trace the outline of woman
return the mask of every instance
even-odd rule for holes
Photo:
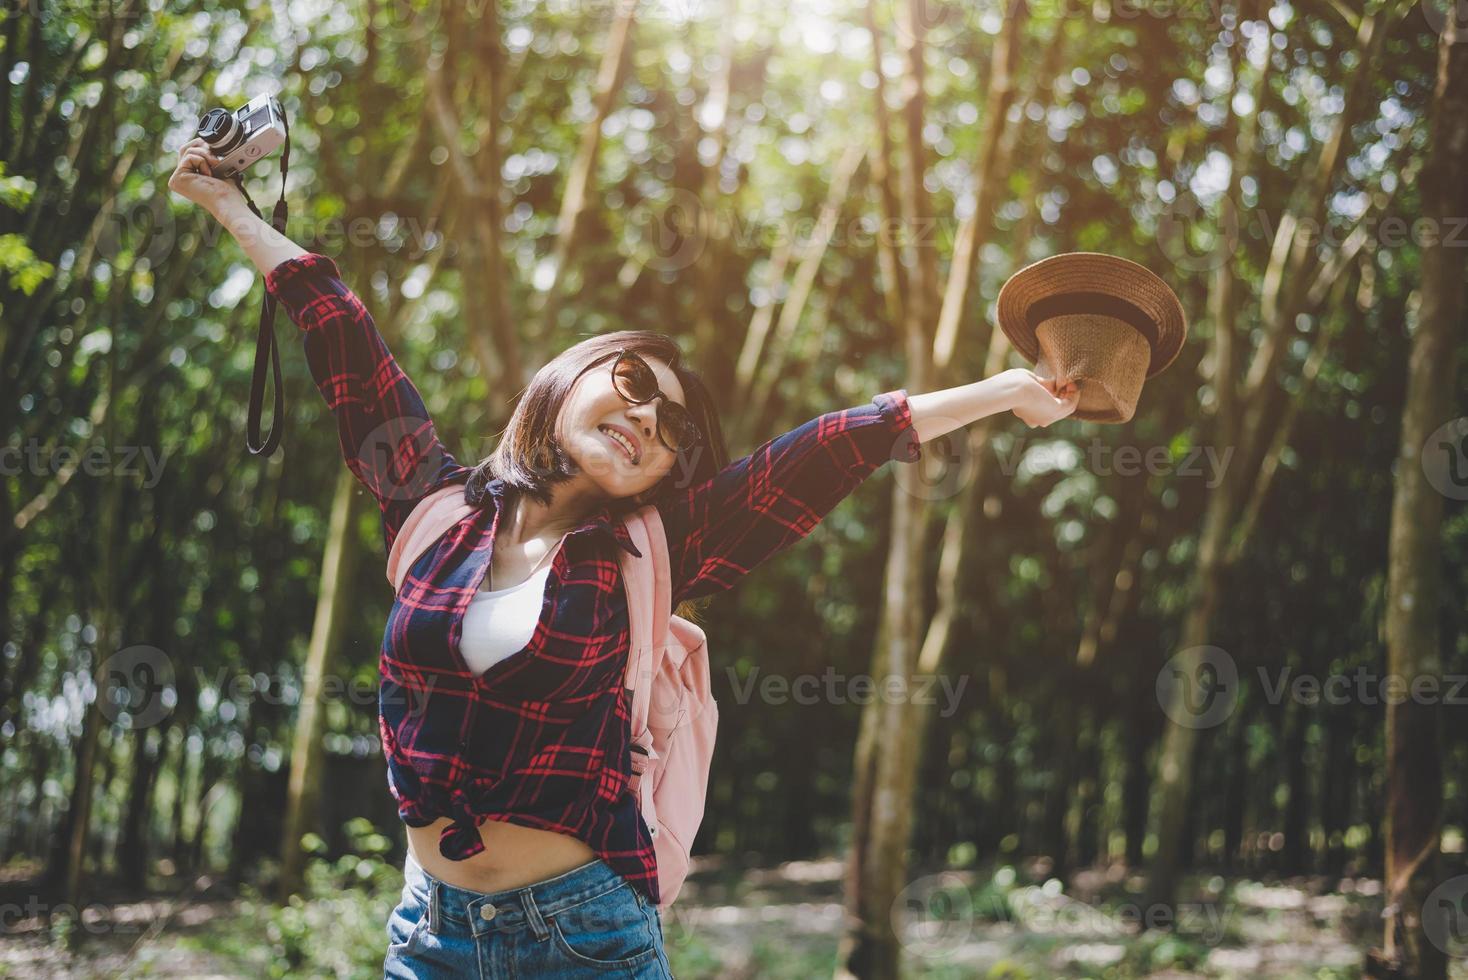
[[[208,210],[230,230],[302,332],[309,368],[337,421],[346,464],[377,500],[389,549],[413,508],[431,492],[458,483],[477,510],[415,559],[389,615],[380,662],[380,726],[390,785],[409,836],[403,897],[389,920],[385,975],[399,977],[482,976],[670,976],[662,935],[654,849],[630,791],[629,718],[622,687],[629,627],[614,547],[638,554],[619,516],[650,502],[665,524],[676,604],[729,588],[750,570],[802,537],[887,459],[919,460],[921,442],[1007,409],[1032,426],[1046,426],[1075,410],[1077,394],[1018,368],[969,385],[908,397],[904,389],[880,394],[868,405],[824,414],[729,463],[710,396],[670,338],[651,332],[621,331],[584,340],[553,358],[526,388],[495,451],[475,467],[463,466],[439,442],[419,394],[391,356],[360,300],[343,284],[333,260],[298,247],[251,213],[234,185],[210,176],[217,160],[197,138],[184,145],[169,188]]]

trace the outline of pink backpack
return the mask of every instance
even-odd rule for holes
[[[627,596],[631,636],[625,687],[629,691],[633,748],[632,788],[655,847],[661,909],[672,905],[690,869],[690,846],[701,824],[718,720],[717,704],[712,695],[705,633],[695,624],[671,613],[672,577],[664,530],[656,508],[648,504],[624,519],[641,559],[617,548]],[[473,512],[459,484],[451,484],[429,495],[414,508],[394,539],[387,561],[387,578],[397,593],[411,565],[450,528]]]

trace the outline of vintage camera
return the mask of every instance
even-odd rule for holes
[[[212,168],[214,178],[230,179],[271,154],[287,139],[288,131],[284,111],[274,95],[260,95],[233,112],[220,108],[211,109],[201,119],[197,133],[209,146],[211,151],[221,161]]]

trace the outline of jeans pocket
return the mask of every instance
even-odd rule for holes
[[[556,949],[566,959],[575,964],[605,970],[627,970],[657,961],[660,949],[660,935],[653,927],[646,912],[629,885],[624,884],[597,898],[547,917]]]
[[[428,919],[426,904],[420,901],[417,895],[412,895],[405,888],[403,900],[393,911],[387,923],[387,933],[388,941],[387,952],[389,957],[411,955],[418,950],[420,937],[427,927]]]

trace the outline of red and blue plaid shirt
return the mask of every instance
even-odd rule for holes
[[[485,849],[477,826],[488,818],[568,834],[581,840],[654,903],[659,901],[654,847],[630,787],[630,707],[622,688],[631,631],[614,546],[640,556],[621,521],[605,506],[568,534],[551,567],[539,622],[528,647],[476,675],[458,652],[464,610],[484,581],[506,486],[493,479],[474,514],[440,537],[411,566],[388,617],[380,657],[379,728],[400,818],[413,827],[452,817],[439,839],[441,854],[462,860]],[[821,415],[755,449],[699,485],[673,492],[656,503],[667,533],[675,603],[728,589],[755,567],[810,533],[825,515],[888,459],[911,462],[922,458],[904,389],[879,394],[867,405]],[[333,259],[312,252],[283,262],[266,277],[267,288],[302,330],[309,369],[337,422],[346,465],[377,499],[388,549],[413,507],[426,495],[471,474],[439,441],[419,393],[394,359],[361,301],[344,285]]]

